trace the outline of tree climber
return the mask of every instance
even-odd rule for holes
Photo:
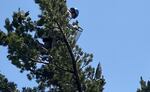
[[[68,10],[70,19],[74,19],[78,17],[79,13],[79,10],[76,8],[72,8],[74,7],[71,8]]]

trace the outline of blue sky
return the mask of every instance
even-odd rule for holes
[[[140,75],[146,80],[150,80],[150,73],[149,69],[150,63],[150,14],[149,10],[150,8],[150,0],[87,0],[68,0],[68,7],[77,7],[80,11],[78,19],[84,31],[81,36],[78,42],[81,47],[82,47],[84,51],[94,53],[94,60],[93,65],[95,66],[100,60],[103,70],[103,74],[105,77],[107,83],[106,83],[104,92],[135,92],[139,85]],[[36,19],[36,16],[39,12],[37,5],[34,4],[33,0],[13,0],[13,3],[9,0],[0,0],[0,29],[4,29],[3,27],[4,23],[4,19],[11,16],[13,11],[15,11],[19,8],[30,11],[32,17]],[[7,50],[8,49],[0,47],[0,72],[4,74],[12,81],[16,81],[19,87],[28,85],[30,86],[34,85],[34,83],[26,80],[25,74],[19,74],[17,69],[13,66],[8,63],[6,58]]]

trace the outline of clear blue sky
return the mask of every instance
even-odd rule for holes
[[[94,54],[94,67],[100,60],[103,70],[103,74],[105,77],[107,83],[105,86],[104,92],[135,92],[139,85],[140,75],[146,80],[150,80],[150,73],[149,69],[150,63],[150,9],[150,0],[68,0],[68,7],[76,7],[80,10],[80,14],[78,18],[79,21],[84,30],[79,40],[79,44],[86,52],[90,52]],[[6,0],[0,0],[0,29],[4,29],[3,27],[4,23],[4,19],[11,16],[13,11],[17,10],[19,7],[24,10],[29,10],[32,16],[32,17],[36,18],[36,16],[39,12],[38,7],[34,4],[33,0],[12,0],[14,1]],[[4,74],[12,81],[16,81],[19,87],[25,86],[27,85],[32,86],[34,83],[27,81],[25,75],[19,74],[17,69],[13,66],[8,63],[6,58],[7,50],[8,49],[0,47],[0,72]]]

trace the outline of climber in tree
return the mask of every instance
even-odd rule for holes
[[[73,7],[69,9],[69,16],[73,19],[77,18],[79,14],[79,10],[77,8],[73,8]]]

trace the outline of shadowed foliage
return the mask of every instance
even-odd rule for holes
[[[13,82],[9,82],[7,78],[5,78],[5,76],[1,74],[0,75],[0,92],[18,92],[17,87],[17,85]]]

